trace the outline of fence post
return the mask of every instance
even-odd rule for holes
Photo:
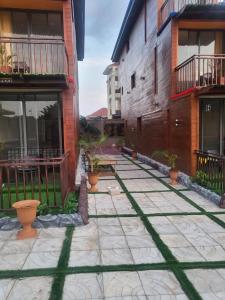
[[[223,171],[222,169],[223,177],[223,193],[221,197],[220,204],[219,203],[220,208],[225,208],[225,158],[223,158],[222,165]]]

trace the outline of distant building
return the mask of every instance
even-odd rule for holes
[[[108,117],[109,119],[116,118],[120,118],[121,116],[121,93],[118,78],[118,64],[112,64],[107,67],[103,73],[105,75],[107,75],[107,93],[108,113]]]
[[[86,119],[88,123],[89,124],[97,128],[101,133],[102,134],[104,134],[105,119],[106,120],[108,116],[108,109],[106,108],[102,108],[87,116]]]
[[[106,108],[102,108],[87,116],[86,119],[88,123],[89,124],[97,128],[101,133],[101,134],[105,134],[109,136],[111,138],[114,137],[114,138],[119,137],[124,135],[124,121],[119,118],[108,119],[108,109]],[[112,140],[110,139],[110,143]]]

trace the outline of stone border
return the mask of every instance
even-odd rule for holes
[[[87,181],[86,176],[82,176],[81,179],[80,191],[79,195],[79,199],[78,212],[81,217],[83,221],[84,225],[86,225],[89,223],[88,206],[88,200],[87,185]]]
[[[214,203],[219,206],[220,201],[221,197],[215,193],[201,186],[196,183],[193,183],[188,175],[182,172],[179,172],[178,181],[189,189],[194,191],[206,198]],[[139,153],[137,154],[138,160],[139,160],[155,168],[168,177],[169,173],[169,167],[146,156]],[[131,154],[132,150],[131,149],[127,147],[123,147],[123,151],[128,154]]]

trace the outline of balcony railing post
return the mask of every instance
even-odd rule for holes
[[[225,158],[223,158],[222,165],[223,182],[223,192],[221,197],[220,204],[219,203],[220,208],[225,208]]]

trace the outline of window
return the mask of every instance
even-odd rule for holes
[[[111,90],[111,86],[109,86],[109,94],[110,96],[112,91]]]
[[[216,53],[222,53],[223,49],[222,48],[222,43],[223,37],[219,33],[221,32],[198,30],[200,31],[192,30],[180,30],[179,33],[179,38],[178,42],[179,46],[178,57],[178,64],[182,63],[183,62],[189,58],[194,55],[204,55],[204,54],[208,55],[212,55]]]
[[[121,94],[123,95],[124,94],[124,90],[122,86],[121,88]]]
[[[158,94],[158,50],[157,45],[154,49],[154,93],[157,94]]]
[[[0,158],[8,158],[10,153],[16,149],[27,156],[32,148],[38,156],[40,149],[46,148],[62,148],[61,111],[59,97],[57,94],[0,94],[0,140],[4,147],[4,151],[0,152]]]
[[[136,75],[134,72],[131,77],[131,89],[135,88],[136,86]]]
[[[137,132],[138,136],[142,134],[142,117],[138,117],[137,120]]]
[[[118,81],[118,76],[115,76],[115,81]]]

